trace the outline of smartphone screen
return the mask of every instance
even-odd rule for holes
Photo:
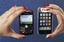
[[[47,12],[45,8],[39,8],[38,11],[38,33],[41,34],[48,34],[52,32],[52,14],[48,12]]]
[[[33,28],[34,30],[33,21],[33,11],[31,10],[27,10],[27,11],[21,14],[19,18],[20,22],[19,25],[20,23],[20,34],[28,35],[33,34]]]

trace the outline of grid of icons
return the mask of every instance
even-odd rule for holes
[[[42,13],[44,14],[40,13],[39,18],[40,16],[39,21],[40,19],[39,24],[40,22],[39,26],[41,27],[40,30],[51,30],[51,29],[52,23],[51,25],[52,21],[51,23],[52,16],[51,18],[51,13],[46,14],[48,13]]]

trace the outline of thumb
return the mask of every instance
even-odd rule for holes
[[[63,32],[64,29],[63,28],[62,22],[60,22],[53,33],[47,35],[46,38],[52,38]]]
[[[55,36],[52,32],[52,34],[49,34],[45,37],[48,38],[52,38],[56,36],[56,34]]]

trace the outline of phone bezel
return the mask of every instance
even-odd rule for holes
[[[42,7],[38,7],[37,12],[37,33],[40,34],[50,34],[46,31],[48,30],[44,30],[42,32],[44,33],[39,33],[39,9],[45,9],[41,12],[45,12],[49,13],[50,12],[46,11],[47,8]],[[51,15],[52,19],[52,21],[51,19],[52,23],[51,30],[48,31],[52,31],[50,32],[51,34],[53,30],[52,30],[53,28],[52,29],[53,25],[53,20],[52,22],[53,18]]]
[[[32,25],[33,27],[33,32],[29,34],[27,34],[21,33],[25,35],[30,35],[34,33],[34,14],[33,10],[28,9],[28,10],[24,12],[28,13],[32,13],[30,14],[24,14],[22,13],[19,17],[19,30],[20,30],[21,24],[20,23],[20,19],[21,15],[32,15],[32,24],[22,24],[25,25]],[[20,31],[18,32],[21,34]]]

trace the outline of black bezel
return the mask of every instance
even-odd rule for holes
[[[33,26],[33,32],[32,33],[28,33],[26,34],[26,33],[22,33],[19,31],[19,33],[24,35],[30,35],[33,34],[34,31],[34,13],[33,13],[33,10],[31,10],[27,12],[25,12],[23,13],[19,16],[19,27],[21,27],[21,25],[32,25]],[[20,24],[20,17],[21,15],[32,15],[32,24]],[[25,13],[27,13],[25,14]],[[20,30],[20,29],[19,30]]]

